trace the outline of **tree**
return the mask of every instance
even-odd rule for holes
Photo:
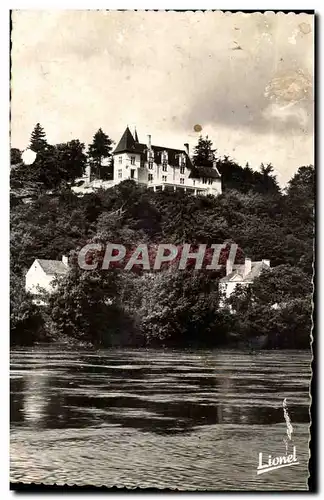
[[[118,304],[118,292],[116,278],[116,274],[112,271],[103,272],[99,270],[85,271],[76,266],[70,270],[67,276],[58,281],[58,286],[56,290],[49,298],[49,308],[52,321],[57,333],[85,342],[89,342],[98,347],[111,345],[115,334],[123,327],[123,319]]]
[[[40,123],[37,123],[31,135],[30,144],[30,146],[29,146],[31,150],[37,153],[45,149],[47,145],[46,135],[44,130]]]
[[[244,341],[250,342],[253,338],[264,335],[267,339],[267,347],[276,348],[309,348],[311,325],[312,286],[308,275],[296,267],[281,265],[269,270],[265,270],[249,287],[239,285],[227,301],[232,308],[236,322],[235,329]]]
[[[57,159],[58,165],[61,175],[62,180],[69,182],[73,182],[76,178],[80,177],[84,174],[86,165],[86,156],[84,152],[85,147],[84,143],[81,143],[77,138],[66,143],[56,145],[57,155]]]
[[[17,148],[11,148],[10,153],[10,161],[11,165],[16,165],[21,163],[22,161],[22,155],[21,151]]]
[[[112,173],[110,165],[106,161],[106,166],[102,164],[104,159],[110,160],[113,141],[103,132],[101,128],[94,134],[93,141],[89,146],[88,154],[91,162],[92,172],[97,178],[107,178]]]
[[[218,279],[207,274],[186,270],[187,271],[161,272],[154,275],[148,274],[142,277],[140,282],[136,288],[136,296],[141,295],[141,306],[137,308],[140,326],[147,345],[157,345],[177,347],[184,346],[215,346],[225,344],[230,326],[230,321],[224,322],[224,316],[230,320],[229,314],[218,309],[219,298]]]
[[[228,190],[234,189],[244,193],[248,193],[252,191],[266,195],[281,194],[279,186],[276,177],[273,173],[273,166],[269,164],[265,166],[261,163],[260,172],[253,171],[247,163],[244,168],[239,165],[228,156],[224,156],[223,158],[217,158],[216,162],[216,166],[222,177],[222,187],[224,192]]]
[[[302,201],[307,204],[311,203],[313,205],[315,194],[315,170],[313,165],[299,167],[297,172],[288,183],[287,194],[289,198],[295,201]]]
[[[45,189],[52,189],[57,187],[63,182],[73,182],[76,178],[80,177],[84,174],[86,163],[86,155],[83,153],[85,145],[78,140],[73,140],[69,142],[60,144],[55,146],[49,145],[45,148],[38,151],[36,159],[32,165],[24,165],[16,169],[15,176],[26,182],[41,183]]]
[[[207,135],[205,139],[200,135],[197,145],[194,150],[193,158],[193,162],[195,166],[213,166],[214,159],[216,150],[212,148],[213,144],[211,140],[210,140]]]
[[[24,281],[22,278],[11,272],[10,281],[10,341],[11,345],[32,345],[35,341],[46,340],[46,333],[44,329],[43,321],[38,309],[32,302],[32,298],[29,294],[25,292]]]

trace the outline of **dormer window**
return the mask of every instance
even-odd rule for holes
[[[161,154],[161,160],[162,166],[167,166],[168,162],[168,155],[167,151],[163,151]]]
[[[150,160],[153,164],[154,160],[154,154],[153,150],[149,149],[148,151],[147,149],[147,159],[150,163]]]
[[[167,163],[162,163],[162,171],[167,172]]]
[[[182,153],[179,157],[179,163],[180,167],[185,167],[186,165],[186,157],[184,153]]]
[[[186,167],[182,166],[180,168],[180,174],[184,174],[185,172],[185,168]]]
[[[135,156],[131,156],[131,165],[135,165]]]

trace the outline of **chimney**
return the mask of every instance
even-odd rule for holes
[[[150,151],[151,149],[151,135],[148,135],[148,139],[147,146]]]
[[[189,156],[189,144],[188,143],[184,143],[185,149],[188,156]]]
[[[250,258],[245,258],[244,271],[244,277],[248,275],[251,271],[252,267],[252,262]]]
[[[262,259],[262,264],[263,264],[270,268],[270,260]]]
[[[233,270],[233,263],[231,259],[227,259],[226,264],[226,276],[228,276]]]
[[[62,263],[67,266],[68,266],[68,257],[64,255],[62,257]]]

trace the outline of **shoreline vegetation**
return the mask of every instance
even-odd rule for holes
[[[227,157],[218,158],[210,140],[200,138],[195,153],[196,161],[210,161],[211,156],[217,157],[217,167],[222,176],[222,194],[218,196],[194,196],[184,193],[152,192],[130,181],[124,181],[112,188],[78,197],[70,188],[84,172],[87,161],[95,163],[101,177],[112,175],[100,163],[103,157],[111,156],[111,140],[94,143],[86,156],[84,145],[77,140],[55,146],[48,145],[45,136],[39,128],[32,136],[31,147],[38,154],[33,165],[24,165],[19,150],[11,149],[11,272],[10,295],[11,346],[18,346],[65,341],[74,345],[92,346],[96,348],[123,347],[222,348],[238,346],[250,349],[309,349],[312,328],[313,252],[315,175],[313,166],[301,166],[284,189],[280,188],[271,165],[261,166],[257,173],[248,166],[242,167]],[[226,251],[221,257],[224,268],[210,272],[195,270],[189,264],[185,270],[168,269],[157,272],[144,272],[138,268],[133,272],[90,270],[82,270],[76,263],[77,252],[85,245],[92,242],[106,244],[110,242],[132,247],[142,243],[153,246],[162,243],[178,245],[219,244],[238,244],[237,263],[246,257],[256,260],[269,259],[272,265],[248,287],[238,287],[224,305],[218,282],[225,274]],[[37,308],[25,290],[25,275],[35,258],[60,260],[63,254],[69,255],[70,272],[58,281],[56,291],[44,298],[47,304]]]

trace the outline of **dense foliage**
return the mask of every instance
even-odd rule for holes
[[[119,345],[190,346],[258,345],[260,339],[265,347],[300,348],[309,347],[312,308],[314,172],[313,166],[302,166],[288,184],[287,189],[281,192],[271,166],[261,166],[259,173],[238,165],[228,158],[216,159],[223,181],[223,194],[217,197],[207,196],[196,197],[179,192],[151,192],[131,181],[124,181],[113,188],[78,197],[72,192],[70,183],[84,171],[86,157],[78,140],[63,145],[49,146],[38,154],[34,165],[17,167],[12,171],[11,236],[11,342],[15,344],[30,343],[46,339],[64,338],[101,346]],[[184,244],[236,242],[240,249],[239,258],[245,255],[254,260],[270,259],[272,270],[263,272],[250,288],[239,287],[224,306],[220,307],[219,279],[224,275],[224,270],[210,272],[194,270],[190,265],[184,272],[171,266],[160,272],[126,272],[121,269],[84,271],[76,263],[77,251],[88,242],[117,243],[133,246],[144,242],[153,246],[159,243]],[[47,298],[47,306],[36,307],[24,290],[24,277],[35,258],[60,260],[63,254],[70,255],[70,273],[59,279],[55,293]],[[18,194],[30,184],[38,187],[28,204]],[[212,143],[206,138],[196,148],[195,154],[208,156],[205,143],[212,150]]]

